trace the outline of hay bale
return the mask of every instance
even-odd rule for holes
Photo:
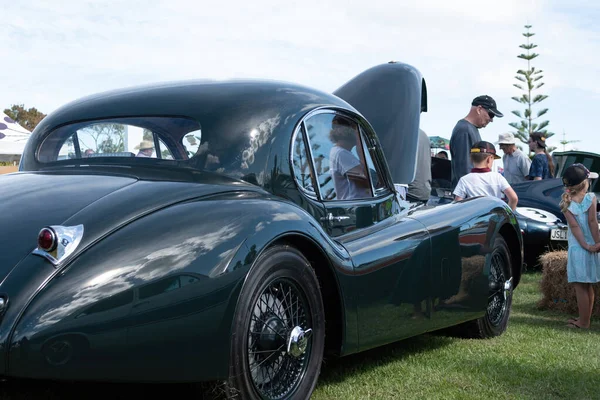
[[[558,251],[551,251],[540,256],[540,262],[542,266],[542,279],[540,284],[542,295],[542,299],[537,303],[538,309],[555,310],[574,315],[578,315],[578,309],[574,286],[567,282],[567,256],[568,252],[564,250]],[[595,304],[592,316],[600,316],[600,285],[594,285],[595,295]]]

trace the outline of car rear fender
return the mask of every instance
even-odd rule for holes
[[[170,381],[220,379],[227,376],[232,315],[244,280],[258,254],[272,242],[292,233],[304,236],[319,244],[334,261],[338,274],[350,273],[353,267],[344,249],[331,242],[313,218],[294,204],[248,192],[219,196],[176,204],[139,218],[105,236],[57,270],[55,275],[46,281],[24,308],[11,334],[8,375],[21,377],[44,378],[145,380],[154,379]],[[74,361],[68,375],[45,362],[40,350],[51,337],[79,334],[88,335],[92,349],[108,345],[107,352],[123,340],[137,344],[121,350],[123,361],[116,367],[102,364],[99,353],[90,353],[78,364]],[[148,298],[148,288],[155,286],[160,288],[161,280],[182,277],[195,283]],[[118,296],[132,298],[109,310],[93,311]],[[187,349],[173,368],[172,348]],[[50,263],[38,256],[38,263]],[[196,366],[199,359],[205,360]]]

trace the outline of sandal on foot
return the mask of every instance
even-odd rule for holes
[[[574,329],[574,328],[586,330],[590,328],[583,327],[575,323],[571,322],[570,322],[565,326],[572,329]]]

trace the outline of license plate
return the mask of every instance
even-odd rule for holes
[[[556,228],[551,230],[551,240],[564,241],[568,240],[567,237],[567,229]]]

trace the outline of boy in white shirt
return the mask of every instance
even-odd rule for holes
[[[481,141],[474,144],[470,151],[471,160],[474,166],[470,173],[461,178],[453,192],[457,201],[467,198],[479,196],[493,196],[502,199],[502,194],[506,195],[510,207],[514,211],[517,205],[518,197],[506,179],[500,173],[491,171],[494,159],[500,159],[493,144],[485,141]]]

